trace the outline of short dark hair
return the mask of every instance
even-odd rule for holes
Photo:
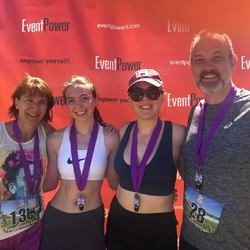
[[[9,109],[9,113],[10,117],[12,117],[17,118],[18,116],[19,111],[16,109],[15,100],[16,99],[20,100],[21,96],[25,94],[29,94],[31,96],[37,95],[45,96],[47,99],[47,109],[46,113],[42,119],[42,122],[49,123],[47,122],[52,121],[53,113],[52,115],[52,110],[54,103],[52,91],[49,87],[47,83],[45,81],[38,77],[32,77],[31,75],[27,74],[26,75],[26,76],[19,84],[16,88],[11,97],[12,99],[12,104]]]

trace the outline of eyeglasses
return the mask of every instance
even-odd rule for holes
[[[163,92],[161,88],[158,88],[153,86],[145,89],[137,87],[135,88],[131,88],[128,92],[129,97],[135,102],[137,102],[141,101],[144,97],[146,95],[148,99],[153,100],[157,100]]]

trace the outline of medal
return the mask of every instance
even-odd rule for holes
[[[83,211],[84,210],[85,202],[85,196],[82,194],[80,194],[77,199],[77,204],[79,208],[79,210]]]
[[[204,196],[203,195],[199,193],[196,198],[196,202],[198,205],[202,205],[204,201]]]
[[[198,168],[200,169],[197,169],[195,176],[195,183],[196,189],[199,193],[202,189],[203,179],[203,173],[202,168]]]
[[[140,203],[140,197],[138,193],[135,193],[134,198],[134,211],[137,212],[139,211]]]

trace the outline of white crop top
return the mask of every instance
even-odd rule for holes
[[[105,172],[107,164],[107,152],[104,138],[103,127],[99,124],[99,128],[96,142],[92,159],[88,177],[88,180],[103,180],[105,176]],[[75,178],[72,160],[70,142],[69,138],[70,126],[65,128],[61,145],[60,146],[58,154],[58,161],[57,163],[59,172],[62,179],[67,180],[75,180]],[[87,149],[81,150],[83,149],[78,149],[78,156],[80,169],[82,173],[85,160],[87,152]]]

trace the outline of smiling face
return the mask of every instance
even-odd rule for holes
[[[67,88],[64,93],[66,105],[72,117],[77,121],[85,121],[91,119],[93,119],[93,113],[96,106],[96,100],[93,96],[92,92],[92,88],[85,85],[77,84],[76,85],[67,87]]]
[[[40,78],[31,76],[27,74],[26,76],[17,86],[11,97],[12,101],[12,104],[9,109],[9,113],[10,117],[17,119],[22,118],[26,119],[33,121],[38,119],[39,120],[46,123],[52,120],[52,109],[54,104],[53,95],[51,90],[45,81]],[[46,111],[44,115],[44,107],[46,103]],[[41,118],[40,116],[44,116]]]
[[[28,123],[33,125],[37,125],[44,117],[47,111],[48,107],[48,100],[46,96],[42,96],[37,93],[33,95],[29,94],[30,93],[25,93],[18,99],[17,97],[15,100],[15,106],[17,111],[18,109],[18,118],[21,122]]]
[[[221,93],[224,97],[224,92],[228,90],[231,86],[232,82],[231,78],[232,70],[236,63],[236,58],[230,52],[229,46],[223,36],[219,36],[213,37],[201,37],[194,45],[191,52],[191,67],[193,76],[199,88],[204,92],[205,96],[219,95]]]
[[[148,93],[151,93],[152,85],[146,82],[139,82],[135,84],[134,83],[133,90],[137,91],[144,92],[144,94],[143,98],[138,101],[133,101],[133,100],[129,95],[129,102],[136,114],[138,119],[140,118],[142,119],[146,119],[146,120],[158,117],[162,104],[163,106],[164,99],[163,95],[163,91],[160,92],[157,99],[153,100],[147,97],[146,93],[145,95],[145,91],[146,89]]]

